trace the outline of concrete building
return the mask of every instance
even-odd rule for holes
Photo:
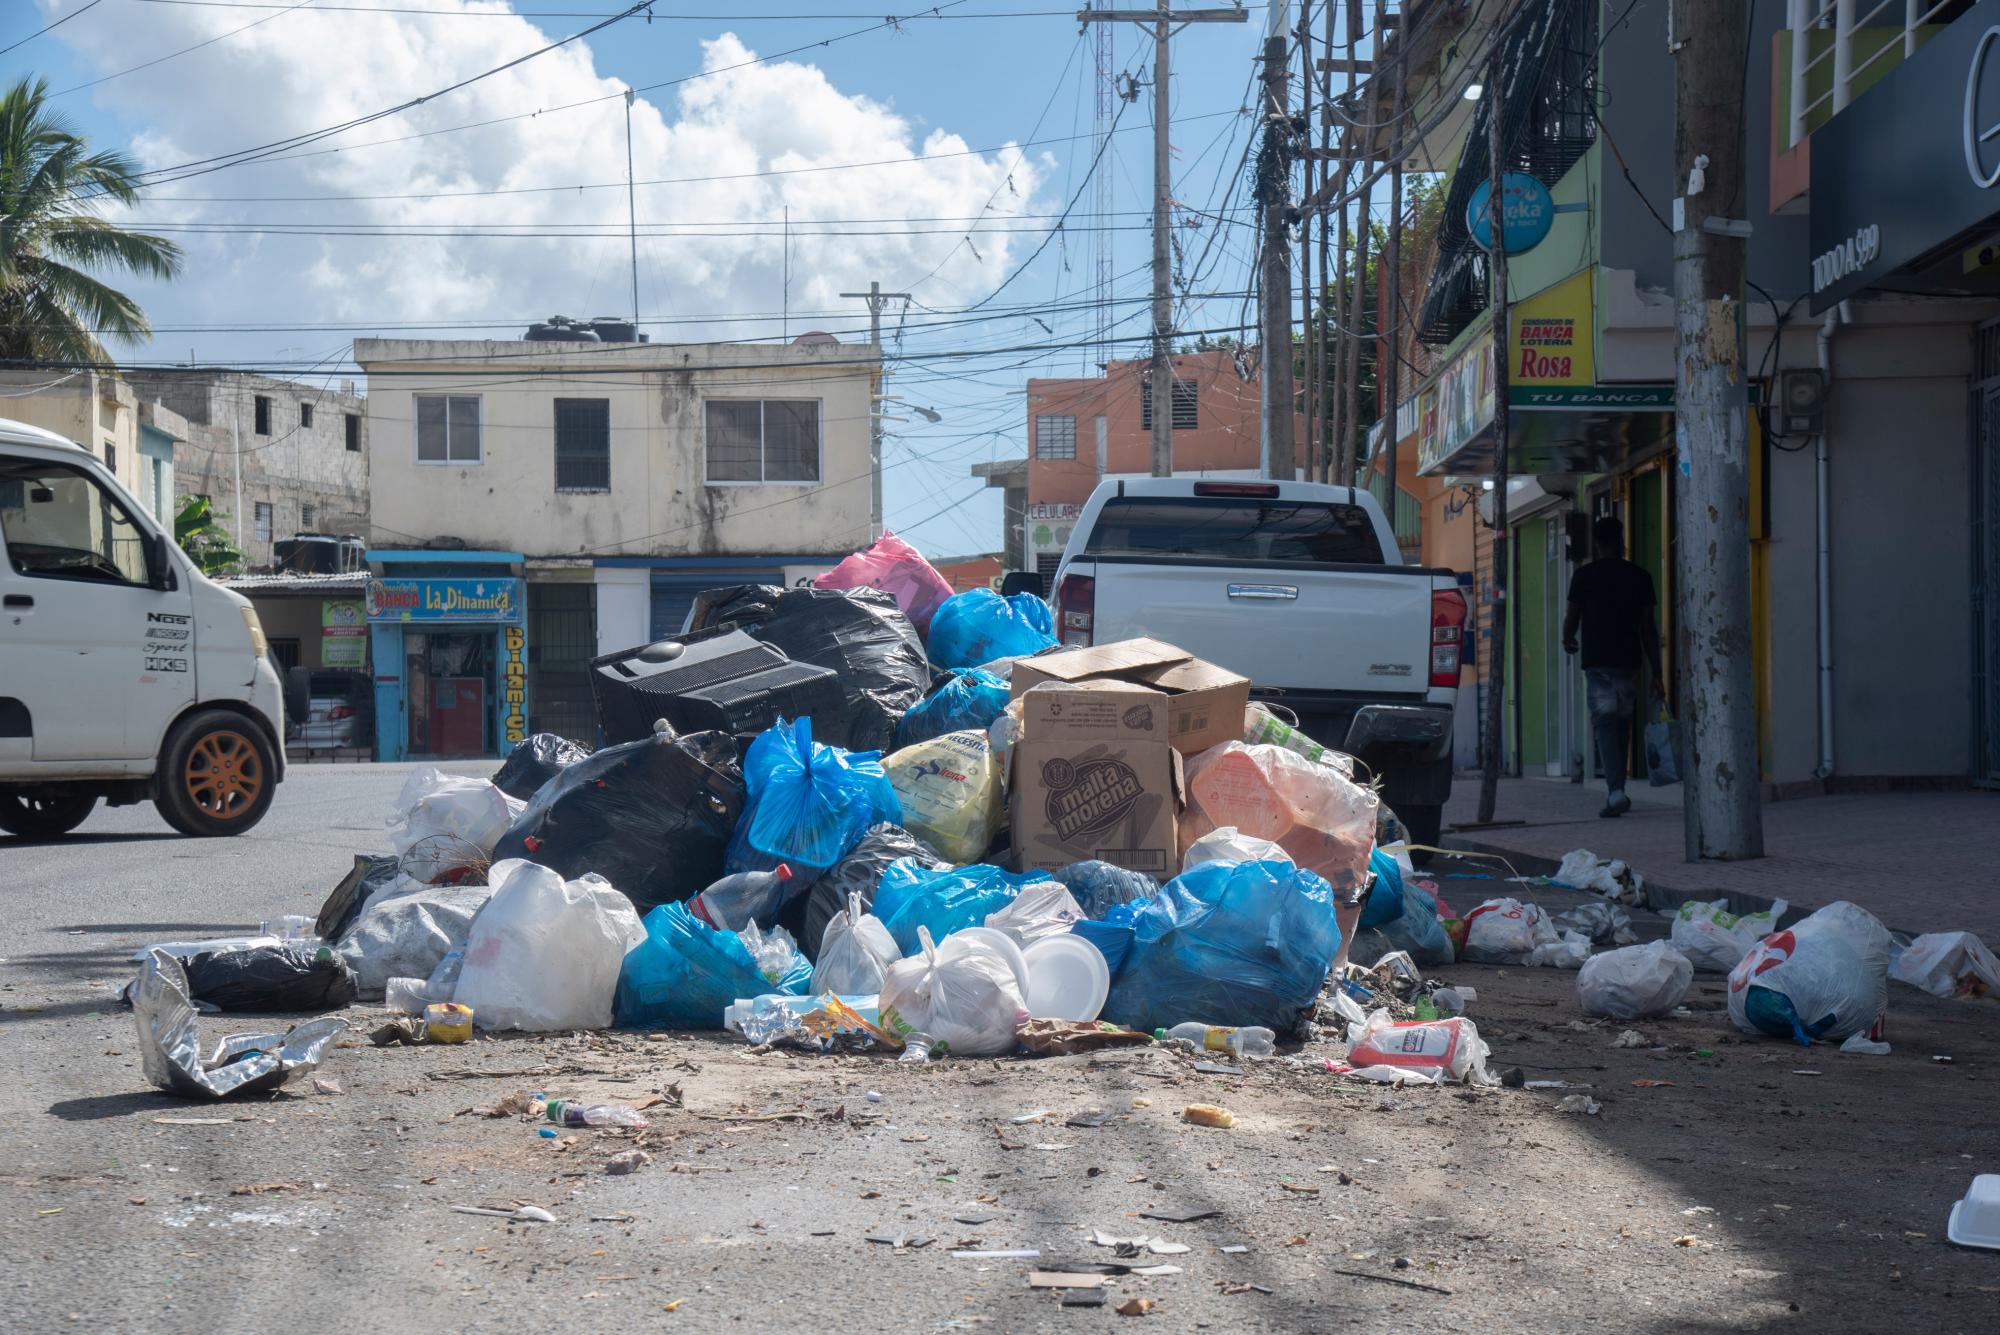
[[[349,382],[338,389],[231,370],[155,370],[128,372],[125,377],[140,400],[161,404],[187,420],[188,434],[178,453],[177,495],[207,495],[215,513],[254,570],[273,566],[275,543],[303,533],[366,533],[368,509],[366,404]]]
[[[88,448],[155,517],[171,527],[175,507],[178,449],[188,436],[190,425],[176,412],[142,400],[125,378],[114,372],[80,371],[58,376],[46,371],[0,371],[0,416],[49,429]]]
[[[870,420],[881,364],[875,348],[822,343],[801,346],[361,339],[353,356],[369,377],[371,621],[379,756],[495,754],[533,730],[590,739],[596,731],[587,674],[591,658],[677,631],[698,591],[741,582],[792,584],[829,568],[872,535]]]

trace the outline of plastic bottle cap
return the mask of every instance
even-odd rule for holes
[[[793,873],[788,864],[784,863],[780,863],[774,870],[775,876],[781,881],[787,881],[793,878]]]
[[[1153,1032],[1153,1036],[1156,1041],[1165,1041],[1168,1036],[1168,1031],[1164,1028],[1156,1028]]]

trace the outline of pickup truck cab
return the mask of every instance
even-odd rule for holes
[[[1405,565],[1378,503],[1364,491],[1308,483],[1213,481],[1182,477],[1102,481],[1084,506],[1057,569],[1052,596],[1058,637],[1070,644],[1106,643],[1137,636],[1157,638],[1235,671],[1253,682],[1252,697],[1291,714],[1308,737],[1351,754],[1384,779],[1383,796],[1420,844],[1435,844],[1452,776],[1452,741],[1466,603],[1453,572]]]
[[[282,691],[257,614],[245,598],[210,581],[87,449],[39,428],[0,419],[0,830],[38,839],[62,836],[82,822],[101,798],[116,806],[150,799],[170,825],[188,835],[234,835],[255,826],[267,810],[284,769]]]

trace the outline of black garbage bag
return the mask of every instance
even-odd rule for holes
[[[856,846],[816,881],[808,893],[794,900],[780,917],[780,924],[790,930],[799,948],[815,962],[828,921],[846,910],[850,893],[859,893],[864,910],[872,906],[875,891],[883,873],[893,862],[906,857],[915,858],[926,870],[946,870],[952,865],[924,842],[902,827],[885,821],[871,827]]]
[[[553,733],[536,733],[517,743],[492,779],[494,785],[510,796],[523,801],[530,799],[543,785],[570,765],[588,757],[591,753],[588,747]]]
[[[540,790],[494,848],[493,859],[525,858],[555,870],[567,880],[595,872],[626,896],[642,916],[658,904],[685,900],[722,876],[724,852],[744,805],[745,791],[737,743],[725,733],[700,732],[675,736],[666,734],[605,748],[573,764]]]
[[[689,632],[722,628],[750,629],[775,616],[778,600],[785,591],[779,585],[730,585],[705,591],[695,597]]]
[[[839,674],[847,706],[835,717],[813,716],[814,739],[852,751],[892,750],[896,726],[904,713],[926,695],[931,682],[928,661],[916,630],[890,595],[872,589],[822,590],[808,587],[783,591],[771,616],[749,633],[783,651],[791,659],[833,670]]]
[[[374,855],[356,854],[352,867],[324,901],[315,922],[315,934],[324,941],[332,942],[342,937],[359,917],[370,896],[395,882],[400,874],[400,859],[393,855]]]
[[[327,947],[270,946],[191,955],[183,961],[190,997],[226,1012],[297,1012],[335,1010],[355,1002],[358,990],[356,978],[344,959]]]

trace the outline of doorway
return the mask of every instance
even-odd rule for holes
[[[467,631],[406,631],[404,638],[406,698],[408,703],[408,754],[414,758],[441,759],[477,757],[492,754],[493,634],[490,629]]]

